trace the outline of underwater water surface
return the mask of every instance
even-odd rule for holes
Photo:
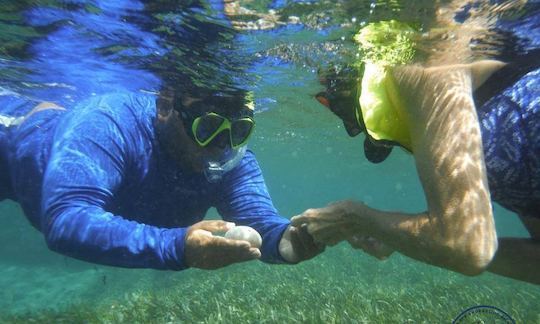
[[[187,49],[199,46],[190,42],[174,47],[178,32],[191,32],[189,28],[175,30],[175,26],[195,26],[178,11],[196,1],[0,1],[0,93],[16,92],[34,98],[59,102],[67,106],[85,97],[114,90],[157,91],[163,79],[174,78],[168,69],[177,62],[182,73],[198,60],[208,74],[215,73],[212,59],[233,65],[248,57],[246,83],[255,91],[257,127],[249,145],[257,156],[275,205],[283,216],[289,218],[311,207],[322,207],[333,201],[353,198],[384,210],[423,211],[426,205],[412,156],[396,149],[383,164],[373,165],[363,157],[362,139],[347,137],[341,122],[313,98],[321,89],[316,71],[330,62],[350,60],[351,37],[363,22],[394,14],[411,15],[398,1],[248,1],[240,3],[252,12],[238,17],[238,26],[248,26],[236,39],[238,50],[246,55],[229,60],[223,58],[231,53],[227,51],[205,61],[205,56],[196,56]],[[0,322],[181,323],[449,323],[465,309],[478,305],[492,305],[504,310],[518,323],[540,323],[540,287],[486,273],[472,278],[414,261],[396,253],[386,261],[379,261],[343,243],[330,248],[314,259],[292,266],[253,262],[238,264],[214,271],[191,269],[179,272],[115,268],[82,262],[49,251],[41,233],[31,227],[17,204],[4,200],[0,204]],[[498,236],[529,236],[515,214],[495,205],[495,215]],[[190,15],[209,13],[218,16],[223,7],[216,1],[205,5],[205,10],[189,11]],[[424,16],[429,17],[432,8],[422,0],[412,6],[425,4]],[[220,31],[220,17],[210,25]],[[207,218],[219,217],[212,209]],[[233,79],[244,78],[241,70]],[[273,19],[276,13],[282,16],[276,23]]]

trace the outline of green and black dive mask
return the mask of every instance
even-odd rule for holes
[[[185,94],[175,98],[174,109],[178,111],[187,133],[199,146],[219,151],[219,156],[209,156],[204,160],[205,168],[204,172],[209,182],[216,182],[222,178],[224,174],[230,171],[240,163],[246,151],[246,145],[255,125],[253,117],[254,109],[253,95],[249,92],[243,91],[236,93],[227,93],[214,91],[203,93],[199,91],[195,93]]]
[[[220,92],[214,92],[203,94],[185,94],[175,100],[175,108],[179,113],[185,128],[192,139],[202,147],[211,147],[213,146],[224,147],[228,145],[232,148],[238,148],[246,144],[254,128],[255,124],[253,117],[254,108],[253,97],[250,92],[244,92],[232,94]]]
[[[392,150],[392,146],[386,143],[382,143],[372,138],[367,134],[366,129],[359,107],[359,98],[361,90],[360,86],[362,77],[363,67],[348,66],[340,67],[335,66],[325,71],[319,71],[319,81],[327,89],[315,95],[315,97],[319,102],[329,109],[342,120],[345,128],[349,136],[354,137],[363,132],[365,133],[364,148],[365,157],[372,163],[379,163],[383,161],[388,157]]]

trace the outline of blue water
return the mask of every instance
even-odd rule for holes
[[[290,23],[285,18],[268,30],[250,30],[234,36],[234,47],[206,52],[195,52],[205,40],[212,40],[231,29],[219,1],[207,3],[204,8],[190,9],[181,2],[148,2],[132,1],[0,1],[0,93],[15,92],[32,98],[57,102],[68,107],[85,97],[118,90],[156,92],[164,81],[175,81],[176,73],[196,77],[189,64],[200,64],[201,80],[212,87],[223,86],[246,87],[255,90],[257,127],[250,144],[258,158],[275,204],[283,216],[290,217],[312,207],[321,207],[333,201],[353,198],[380,209],[421,212],[426,206],[412,157],[396,149],[385,163],[375,166],[363,158],[362,139],[347,137],[341,123],[312,97],[321,90],[316,70],[331,63],[351,60],[351,36],[363,23],[393,13],[395,1],[316,2],[312,1],[260,1],[246,4],[247,8],[266,13],[270,7],[282,15],[299,17],[301,23]],[[136,313],[144,307],[151,308],[157,323],[171,315],[171,322],[256,322],[333,322],[448,322],[462,310],[477,304],[493,304],[506,310],[523,323],[539,322],[540,288],[487,273],[472,279],[395,255],[387,262],[379,262],[343,244],[328,249],[323,255],[298,266],[274,266],[257,263],[239,264],[212,273],[190,269],[181,273],[120,269],[85,263],[56,254],[48,250],[42,236],[28,224],[17,204],[4,200],[0,205],[0,318],[18,313],[20,321],[46,314],[69,317],[74,306],[84,314],[73,323],[87,317],[90,321],[114,319],[118,322],[148,321],[148,314]],[[526,237],[527,233],[515,215],[495,205],[495,213],[498,236]],[[417,18],[426,24],[432,8],[427,6]],[[153,298],[152,307],[143,299],[149,295]],[[204,79],[204,73],[215,76],[211,81]],[[239,21],[251,21],[252,17],[240,17]],[[226,44],[228,39],[218,39],[219,44]],[[409,15],[406,7],[399,15]],[[207,217],[217,217],[214,210]]]

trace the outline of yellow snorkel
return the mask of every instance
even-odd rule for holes
[[[364,72],[361,84],[359,103],[355,111],[359,123],[363,120],[367,134],[376,141],[384,141],[400,145],[411,152],[411,143],[409,127],[398,89],[390,71],[393,66],[410,63],[414,59],[416,45],[413,39],[417,33],[413,28],[406,24],[392,20],[368,24],[355,35],[354,40],[359,43],[364,65]]]

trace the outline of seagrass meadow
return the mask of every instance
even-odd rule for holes
[[[259,323],[448,323],[470,305],[496,305],[506,311],[519,323],[538,323],[540,319],[537,310],[539,294],[538,288],[488,275],[473,280],[462,276],[413,264],[409,261],[399,257],[383,263],[370,260],[350,251],[344,246],[338,246],[316,260],[295,267],[269,266],[258,264],[237,265],[214,272],[193,271],[179,275],[167,275],[151,273],[137,276],[135,283],[102,299],[71,304],[66,300],[55,308],[2,317],[2,322],[19,323]],[[86,270],[79,275],[88,277],[105,294],[122,284],[111,282],[126,280],[126,274],[111,273],[101,270]],[[102,275],[107,275],[107,284],[102,283]]]

